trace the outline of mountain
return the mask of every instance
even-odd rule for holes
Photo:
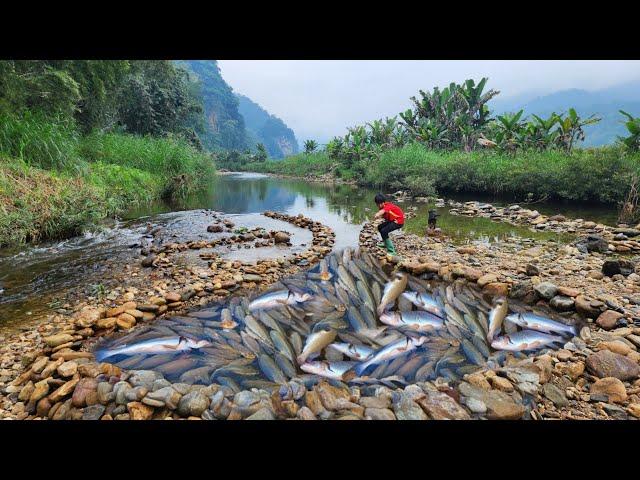
[[[256,143],[264,143],[268,153],[271,158],[282,158],[286,156],[298,153],[299,149],[298,143],[294,133],[282,120],[275,116],[270,114],[259,105],[247,97],[236,93],[239,104],[239,112],[244,118],[249,137],[253,143],[252,146]]]
[[[602,119],[596,124],[585,127],[586,138],[583,146],[597,146],[614,143],[618,135],[624,136],[628,133],[623,123],[624,118],[618,111],[623,110],[635,116],[640,116],[640,80],[593,91],[574,89],[563,90],[541,96],[523,94],[513,98],[502,99],[498,97],[489,104],[494,114],[501,114],[507,112],[516,112],[523,108],[525,115],[535,114],[541,116],[548,116],[553,112],[559,113],[564,112],[573,107],[581,117],[588,117],[593,114]]]
[[[244,119],[238,110],[238,101],[231,88],[222,77],[217,62],[213,60],[185,60],[174,62],[187,71],[197,90],[196,94],[201,96],[204,109],[204,125],[198,125],[196,129],[204,146],[210,150],[225,149],[246,150],[250,145],[247,136]]]

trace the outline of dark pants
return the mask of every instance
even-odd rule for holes
[[[395,230],[402,228],[402,225],[395,223],[397,222],[385,221],[378,226],[378,229],[382,237],[383,241],[387,239],[389,235],[389,233]]]

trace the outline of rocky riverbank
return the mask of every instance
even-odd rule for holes
[[[203,306],[231,295],[262,290],[279,279],[293,274],[315,263],[331,251],[335,236],[331,229],[302,215],[294,216],[272,212],[264,212],[266,217],[287,222],[311,232],[313,241],[304,251],[279,258],[249,262],[223,260],[214,252],[216,248],[232,246],[236,248],[258,248],[276,244],[290,244],[290,233],[257,229],[208,241],[172,242],[141,249],[143,258],[140,262],[124,265],[125,274],[121,278],[122,284],[100,296],[78,301],[67,312],[52,315],[37,322],[22,333],[3,336],[0,351],[0,418],[24,418],[45,417],[43,408],[51,401],[51,407],[62,404],[61,400],[72,395],[81,378],[95,378],[96,368],[109,369],[114,366],[98,367],[88,351],[98,338],[118,332],[125,332],[169,314],[179,315],[194,307]],[[214,212],[211,216],[213,222],[206,230],[213,233],[235,231],[233,222]],[[185,251],[207,250],[199,256],[208,266],[176,263],[175,255]],[[58,365],[69,364],[58,373]],[[157,235],[160,229],[152,229],[150,233]],[[38,381],[38,389],[30,392]],[[39,412],[36,407],[38,403],[42,404]]]
[[[255,266],[224,262],[208,250],[231,243],[241,245],[276,241],[277,232],[246,231],[232,239],[169,244],[145,251],[144,266],[132,266],[132,280],[156,273],[155,290],[125,287],[103,305],[78,305],[73,317],[60,315],[20,337],[5,340],[2,353],[0,416],[9,418],[92,419],[354,419],[523,419],[640,419],[640,276],[635,271],[635,257],[611,258],[595,250],[582,252],[576,246],[518,239],[489,245],[452,245],[446,237],[428,238],[397,232],[392,235],[401,258],[388,258],[377,246],[377,232],[371,223],[361,231],[360,246],[379,257],[385,269],[401,268],[425,280],[440,280],[472,288],[488,303],[503,295],[567,323],[584,324],[578,335],[566,341],[563,348],[524,358],[509,357],[503,367],[483,367],[454,383],[440,377],[403,386],[384,385],[350,386],[342,382],[320,380],[312,386],[290,381],[276,389],[262,388],[240,390],[221,384],[198,385],[170,382],[160,373],[152,370],[124,370],[112,364],[96,362],[88,350],[98,336],[128,331],[168,313],[187,315],[188,307],[261,288],[322,258],[332,243],[332,232],[309,219],[270,214],[313,231],[315,244],[285,267],[268,264],[262,273],[254,273]],[[209,277],[203,280],[201,270],[190,271],[176,263],[176,254],[192,250],[209,263]],[[216,217],[211,229],[227,231],[235,227]]]
[[[360,245],[378,256],[381,261],[425,278],[470,284],[480,289],[487,301],[503,296],[531,305],[547,316],[564,318],[567,323],[586,322],[579,334],[560,351],[531,358],[534,364],[545,368],[539,372],[539,386],[534,392],[538,397],[538,405],[531,415],[538,418],[639,418],[640,414],[640,283],[635,257],[613,258],[594,250],[583,253],[574,245],[559,245],[554,242],[516,239],[488,245],[454,245],[439,238],[421,237],[399,231],[391,235],[399,255],[392,258],[376,246],[379,235],[373,224],[367,223],[361,232]],[[473,376],[474,385],[485,392],[499,387],[490,383],[496,372],[487,371]],[[512,391],[513,386],[505,384],[505,390]],[[623,269],[610,267],[624,265]]]

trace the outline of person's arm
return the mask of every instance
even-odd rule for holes
[[[384,216],[385,211],[384,209],[380,209],[374,216],[374,219],[378,219]]]

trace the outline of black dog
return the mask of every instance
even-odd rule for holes
[[[436,213],[436,210],[429,210],[428,223],[428,228],[431,229],[435,229],[436,227],[436,218],[441,215]]]

